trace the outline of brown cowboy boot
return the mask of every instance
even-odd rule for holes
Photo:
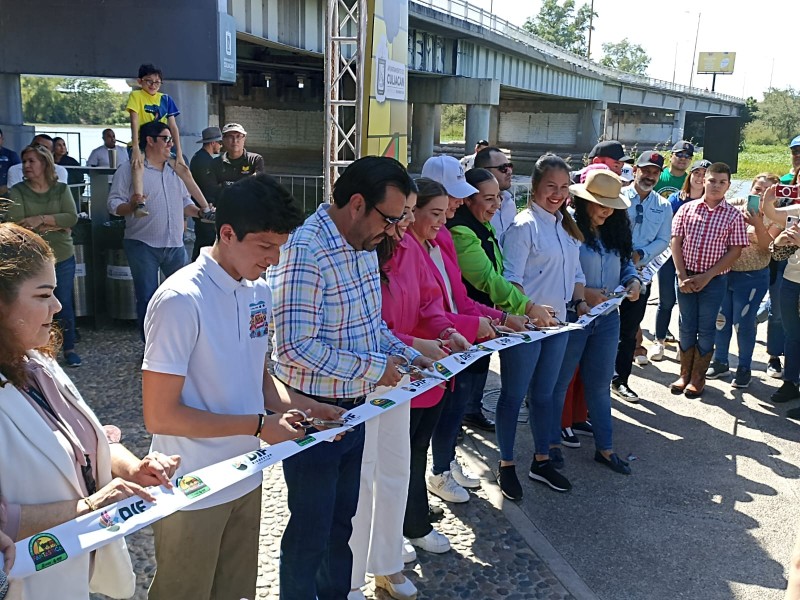
[[[696,353],[696,349],[694,346],[686,351],[681,350],[679,345],[678,354],[680,365],[680,377],[669,386],[672,393],[680,394],[683,393],[690,380]]]
[[[704,391],[706,379],[706,372],[712,359],[713,350],[704,355],[700,355],[696,349],[697,354],[693,363],[690,381],[685,387],[685,394],[687,398],[696,398],[701,396]]]

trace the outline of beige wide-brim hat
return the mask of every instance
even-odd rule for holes
[[[607,170],[595,170],[588,173],[584,184],[574,184],[569,187],[569,191],[575,196],[611,209],[626,209],[630,207],[630,201],[620,193],[624,182],[615,174]]]

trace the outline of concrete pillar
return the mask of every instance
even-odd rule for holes
[[[682,108],[674,113],[671,138],[671,145],[683,139],[685,126],[686,110]]]
[[[500,115],[500,107],[496,105],[492,105],[490,112],[489,136],[486,138],[492,146],[496,146],[500,143],[499,137]]]
[[[408,168],[415,172],[420,172],[425,161],[433,155],[435,120],[435,104],[422,103],[414,102],[413,106],[411,140],[411,163]]]
[[[434,145],[439,145],[441,142],[441,127],[442,105],[440,104],[435,105],[434,126]]]
[[[209,126],[209,92],[208,85],[204,82],[182,81],[172,81],[164,84],[162,92],[169,94],[173,98],[181,113],[176,119],[180,132],[182,150],[188,162],[200,147],[196,142],[201,139],[203,129]]]
[[[581,148],[590,149],[599,141],[604,134],[604,119],[607,108],[607,103],[602,101],[587,101],[582,113],[582,117],[580,121],[580,129],[578,133],[578,143]]]
[[[3,132],[4,138],[4,146],[17,152],[29,144],[34,134],[34,127],[23,125],[23,116],[20,78],[19,74],[9,74],[1,73],[0,78],[0,128]]]
[[[475,146],[480,139],[490,139],[490,127],[491,105],[470,104],[466,106],[465,149],[465,154],[471,154]]]

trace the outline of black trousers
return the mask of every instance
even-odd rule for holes
[[[645,314],[651,286],[647,286],[646,292],[641,293],[637,301],[633,302],[625,299],[620,306],[620,337],[616,359],[615,368],[614,384],[627,384],[632,368],[632,364],[636,343],[637,333]]]
[[[214,244],[216,237],[216,228],[214,223],[204,223],[199,220],[201,219],[194,219],[194,224],[195,240],[191,259],[193,263],[199,255],[201,248],[211,246]]]
[[[418,538],[426,536],[432,529],[429,518],[429,508],[426,483],[427,454],[433,432],[437,424],[443,407],[451,393],[449,388],[437,405],[427,408],[412,408],[410,412],[410,446],[411,454],[409,487],[403,529],[404,536],[408,538]]]

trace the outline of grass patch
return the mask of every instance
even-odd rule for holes
[[[761,172],[771,172],[781,176],[789,172],[791,165],[791,157],[787,148],[783,145],[762,145],[748,144],[745,150],[739,153],[738,171],[735,175],[737,179],[751,179]]]

